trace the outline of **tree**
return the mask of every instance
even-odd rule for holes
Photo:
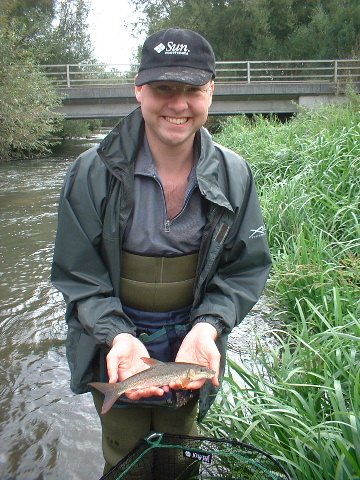
[[[34,2],[31,0],[4,0],[0,5],[0,27],[3,32],[16,32],[16,35],[12,35],[12,43],[18,50],[31,51],[34,58],[38,58],[41,61],[48,46],[48,39],[51,33],[52,27],[52,23],[55,13],[55,0],[41,0]]]
[[[53,112],[60,103],[60,99],[47,78],[41,73],[40,64],[80,63],[92,61],[92,49],[86,23],[89,9],[87,0],[36,0],[1,0],[0,5],[0,86],[1,90],[0,103],[0,158],[10,157],[11,155],[37,153],[45,151],[49,145],[47,137],[60,128],[60,117]]]
[[[218,0],[214,1],[194,0],[135,0],[136,9],[142,13],[141,19],[133,24],[133,28],[138,31],[144,29],[150,34],[159,29],[173,27],[189,28],[203,34],[213,45],[217,60],[235,60],[248,59],[249,53],[257,50],[257,39],[262,36],[268,40],[260,47],[268,52],[271,48],[272,39],[268,36],[269,32],[263,6],[265,0]]]
[[[28,155],[32,152],[45,152],[49,144],[48,136],[58,128],[57,124],[58,116],[53,110],[61,103],[58,96],[45,77],[39,70],[30,53],[19,49],[19,42],[15,33],[10,33],[0,29],[0,56],[2,63],[0,78],[0,87],[1,91],[0,102],[0,159],[11,157],[14,153]]]
[[[87,19],[89,11],[89,0],[40,0],[35,2],[31,0],[4,0],[0,4],[0,28],[17,32],[17,41],[22,49],[32,52],[33,57],[39,64],[55,64],[89,62],[93,61],[91,40],[88,32]]]
[[[59,2],[56,10],[55,25],[48,39],[49,45],[46,58],[44,58],[44,63],[49,64],[55,64],[89,62],[94,62],[93,49],[88,31],[87,19],[89,12],[89,0],[68,0],[65,2]]]
[[[290,37],[288,43],[288,50],[292,55],[293,58],[354,58],[360,54],[360,5],[357,0],[345,0],[339,1],[328,0],[327,2],[323,1],[314,6],[311,17],[306,23],[300,24]]]
[[[213,45],[217,60],[250,60],[299,59],[315,59],[352,57],[360,54],[360,5],[358,0],[187,0],[133,0],[134,6],[141,15],[140,19],[132,24],[135,31],[145,31],[149,34],[161,28],[178,27],[193,29],[204,35]]]

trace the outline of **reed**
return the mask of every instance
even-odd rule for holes
[[[359,258],[360,246],[359,208],[360,204],[360,118],[358,97],[352,94],[347,105],[303,112],[287,123],[260,117],[251,122],[245,119],[232,119],[225,124],[218,140],[242,154],[252,165],[259,191],[274,262],[273,270],[267,287],[272,296],[278,299],[286,314],[283,329],[271,332],[277,339],[277,347],[263,349],[260,342],[251,362],[236,364],[229,359],[229,374],[224,383],[227,392],[213,408],[205,426],[214,435],[234,437],[251,443],[270,452],[283,461],[294,479],[344,480],[360,478],[360,262]],[[238,376],[246,387],[239,387]]]

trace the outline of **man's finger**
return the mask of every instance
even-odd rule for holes
[[[107,359],[107,368],[109,379],[109,383],[116,383],[118,380],[118,363],[116,358],[113,358],[108,356]]]
[[[129,390],[129,391],[125,393],[128,398],[132,400],[138,400],[142,398],[145,398],[153,396],[162,396],[165,392],[165,387],[164,389],[155,387],[151,387],[153,388],[143,389]]]

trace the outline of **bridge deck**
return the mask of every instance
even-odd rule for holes
[[[217,62],[217,70],[216,87],[210,114],[222,115],[244,113],[296,113],[301,106],[313,106],[324,103],[344,101],[346,85],[350,84],[356,92],[360,92],[360,60],[309,60],[253,62]],[[54,65],[44,66],[44,71],[63,95],[63,106],[58,110],[69,118],[117,117],[126,115],[137,106],[134,94],[133,81],[137,66],[81,65]]]

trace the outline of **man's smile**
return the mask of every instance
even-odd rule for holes
[[[179,118],[175,117],[164,117],[166,121],[173,124],[180,125],[185,124],[188,120],[188,118],[186,117]]]

